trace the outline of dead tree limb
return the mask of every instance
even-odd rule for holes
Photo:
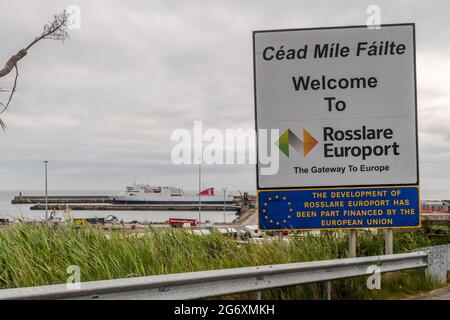
[[[41,34],[34,38],[32,42],[28,44],[25,48],[19,50],[16,54],[9,58],[4,67],[0,71],[0,78],[7,76],[15,67],[16,74],[14,80],[13,86],[7,101],[5,104],[0,101],[0,116],[8,108],[12,99],[17,86],[17,81],[19,73],[17,65],[20,60],[27,55],[29,49],[41,40],[47,39],[64,41],[70,37],[67,30],[69,23],[69,14],[64,11],[62,13],[54,15],[53,20],[44,26]],[[0,118],[0,128],[5,130],[6,126]],[[4,92],[7,90],[0,90],[0,92]]]
[[[0,78],[5,76],[9,74],[13,68],[17,63],[20,60],[27,54],[27,50],[25,49],[21,49],[18,53],[12,56],[7,62],[2,70],[0,70]]]

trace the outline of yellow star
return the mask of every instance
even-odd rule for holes
[[[266,212],[265,208],[264,210],[263,208],[262,212]]]
[[[289,220],[291,217],[291,215],[288,215]]]
[[[266,214],[265,219],[268,219],[268,215],[267,216]]]
[[[270,197],[267,199],[270,201],[273,199]]]

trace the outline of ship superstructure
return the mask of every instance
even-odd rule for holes
[[[198,193],[185,193],[181,188],[168,186],[154,186],[147,184],[133,183],[133,185],[126,187],[126,190],[113,199],[115,203],[128,204],[198,204],[199,200],[204,204],[231,204],[234,202],[231,194],[226,195],[224,200],[223,195],[216,195],[213,188],[206,189],[200,192],[200,198]]]

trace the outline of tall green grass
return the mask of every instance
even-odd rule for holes
[[[217,233],[206,236],[197,236],[181,230],[167,229],[169,230],[151,229],[138,238],[135,233],[123,231],[106,232],[92,227],[75,228],[70,226],[51,228],[37,225],[33,226],[21,225],[0,230],[0,288],[10,288],[65,283],[68,276],[66,270],[69,265],[78,265],[81,270],[81,281],[87,281],[217,269],[340,258],[347,256],[347,240],[336,232],[325,232],[320,236],[293,237],[290,245],[282,240],[260,244],[250,243],[239,244],[234,240]],[[342,280],[334,282],[333,297],[340,299],[361,299],[399,297],[408,294],[432,289],[435,285],[424,277],[423,271],[409,271],[398,274],[382,282],[382,290],[367,290],[364,278]],[[284,299],[323,299],[325,294],[322,284],[312,284],[286,288],[263,291],[263,298]],[[421,230],[395,232],[395,252],[408,252],[415,248],[434,244]],[[382,235],[361,234],[358,240],[358,254],[367,256],[383,254],[384,243]],[[245,298],[247,295],[237,295],[230,298]]]

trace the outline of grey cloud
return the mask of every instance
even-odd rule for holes
[[[450,70],[449,46],[448,5],[446,1],[256,1],[252,0],[214,1],[132,1],[107,0],[95,1],[21,0],[2,4],[0,28],[8,31],[0,33],[0,63],[31,40],[52,14],[71,4],[80,5],[82,12],[82,29],[71,31],[71,40],[62,45],[51,40],[37,45],[20,64],[20,76],[17,94],[11,108],[4,116],[10,130],[0,136],[0,189],[27,189],[40,188],[42,183],[42,159],[50,159],[52,172],[51,187],[55,189],[105,189],[120,190],[135,177],[150,182],[179,185],[187,189],[196,189],[196,166],[175,166],[170,163],[171,133],[176,128],[192,128],[194,120],[203,120],[205,128],[254,128],[251,31],[262,29],[363,24],[366,20],[366,7],[372,3],[381,6],[382,23],[416,22],[421,166],[422,185],[427,189],[446,190],[450,196],[448,164],[450,160],[449,145],[450,83],[445,80]],[[255,166],[206,166],[204,185],[224,185],[248,191],[255,190]],[[9,83],[2,78],[1,86]]]

